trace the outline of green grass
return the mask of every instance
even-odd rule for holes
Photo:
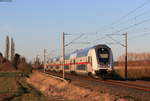
[[[22,77],[27,76],[22,72],[0,72],[0,77]]]
[[[33,87],[22,80],[20,80],[19,82],[18,80],[19,90],[19,94],[15,96],[16,97],[11,100],[12,101],[47,101],[47,99],[43,94]]]
[[[16,83],[16,78],[0,77],[0,94],[9,93],[14,93],[18,92],[19,89],[18,88],[17,81]]]

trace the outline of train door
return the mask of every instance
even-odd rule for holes
[[[88,62],[87,61],[87,57],[80,57],[76,59],[76,64],[75,62],[76,66],[76,72],[80,74],[86,74],[87,72],[87,66]]]
[[[87,71],[88,73],[92,73],[92,69],[93,71],[92,66],[92,58],[93,57],[89,56],[87,58],[88,63],[87,66]]]
[[[71,59],[70,62],[70,72],[75,72],[75,59]]]
[[[57,60],[55,69],[58,73],[60,70],[60,62],[58,61]]]
[[[65,65],[64,66],[65,72],[70,72],[70,60],[65,60]]]

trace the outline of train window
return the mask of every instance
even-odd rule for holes
[[[98,61],[99,59],[100,64],[108,64],[109,62],[109,49],[105,48],[99,48],[97,51]]]
[[[69,69],[69,66],[65,66],[64,69]]]
[[[85,72],[86,68],[86,65],[82,64],[83,65],[77,65],[77,70],[84,70]]]
[[[56,66],[56,69],[59,69],[59,66]]]
[[[75,60],[72,60],[71,63],[74,64],[75,62]]]
[[[108,54],[99,54],[101,58],[108,58]]]

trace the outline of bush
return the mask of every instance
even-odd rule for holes
[[[128,78],[131,79],[150,79],[150,53],[128,53]],[[124,55],[121,55],[118,59],[118,64],[116,68],[117,74],[121,76],[123,79],[124,77],[124,70],[125,72],[124,66],[125,64],[124,59]]]
[[[28,74],[32,73],[32,66],[30,64],[24,63],[20,63],[18,66],[18,70],[28,75]]]
[[[138,80],[139,79],[139,80],[150,80],[150,68],[142,68],[142,69],[138,69],[137,67],[136,69],[132,69],[130,68],[128,70],[127,74],[128,74],[128,79],[135,79]],[[121,68],[120,68],[116,70],[116,72],[120,77],[124,78],[125,77],[125,74],[124,73],[126,73],[124,72],[124,68],[121,69]],[[140,68],[140,67],[139,67]]]

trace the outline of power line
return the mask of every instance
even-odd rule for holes
[[[125,15],[120,18],[120,19],[113,23],[111,24],[113,25],[117,23],[121,20],[132,14],[138,10],[139,9],[143,7],[150,2],[150,0],[148,0],[136,8],[129,12]]]
[[[150,17],[149,19],[144,20],[137,23],[138,24],[133,24],[127,27],[121,29],[117,31],[112,33],[113,34],[105,34],[105,38],[107,35],[108,38],[114,41],[118,44],[122,45],[122,46],[124,45],[120,42],[116,40],[109,36],[110,35],[122,35],[120,34],[114,34],[128,29],[130,29],[134,27],[139,25],[148,21],[150,21]],[[99,38],[91,42],[92,43],[98,41],[96,40],[104,39],[104,36],[103,38]],[[145,35],[145,34],[144,33],[144,35]]]
[[[65,47],[68,46],[73,43],[77,40],[81,38],[84,34],[83,32],[82,34],[81,34],[70,42],[65,45]]]
[[[112,33],[117,33],[125,30],[130,29],[134,27],[139,25],[148,21],[150,21],[150,17],[149,19],[144,20],[137,23],[138,24],[133,24],[127,27],[121,29],[115,32]]]
[[[97,39],[90,42],[90,44],[91,44],[99,40],[103,40],[107,37],[100,37],[102,38],[97,38]]]
[[[95,31],[96,32],[85,32],[73,33],[69,34],[71,33],[64,33],[68,35],[68,34],[71,35],[76,36],[77,34],[77,36],[82,34],[89,35],[95,35],[99,33]]]
[[[126,14],[127,14],[121,17],[120,19],[116,21],[116,23],[115,22],[110,25],[114,25],[117,24],[116,26],[121,25],[123,22],[119,23],[120,21],[122,21],[122,19],[126,18],[128,16],[133,13],[136,12],[139,9],[145,6],[146,4],[150,3],[150,0],[148,0],[142,4]],[[147,21],[147,20],[146,21],[140,22],[136,24],[134,24],[128,27],[125,28],[122,28],[122,29],[115,31],[114,33],[120,32],[124,30],[126,30],[136,26],[142,23]],[[136,18],[141,16],[144,15],[145,13],[148,13],[149,10],[142,13],[130,19],[127,20],[126,22],[123,23],[129,22],[130,20],[133,20],[133,19],[136,20]],[[149,19],[148,19],[149,20]],[[113,28],[113,27],[112,28]]]
[[[107,35],[108,37],[109,38],[115,42],[117,43],[115,44],[119,44],[124,47],[125,47],[125,45],[118,41],[114,39],[110,36]]]
[[[148,14],[150,11],[149,9],[148,11],[146,11],[135,16],[131,18],[117,24],[114,26],[118,26],[126,23],[133,20],[137,20],[135,19],[137,18],[144,15],[144,14]]]
[[[138,38],[139,38],[150,35],[150,32],[146,33],[145,33],[138,35],[137,35],[133,37],[129,38],[129,40],[134,40]]]
[[[120,23],[119,22],[120,22],[120,20],[121,20],[134,13],[135,12],[139,9],[145,6],[145,5],[147,5],[148,3],[150,3],[150,0],[148,0],[139,6],[129,12],[123,16],[120,19],[113,23],[112,23],[113,26],[115,24],[119,25]],[[132,25],[129,26],[116,31],[117,31],[113,32],[113,35],[115,33],[115,34],[119,32],[135,27],[136,26],[145,22],[149,21],[150,19],[147,19]],[[137,20],[135,18],[139,17],[145,14],[145,13],[147,13],[148,11],[143,12],[143,13],[139,14],[134,17],[130,19],[129,19],[126,21],[127,22],[133,19]],[[107,35],[106,33],[105,35]],[[118,23],[119,23],[119,24]]]
[[[75,42],[72,44],[90,44],[92,42]]]

